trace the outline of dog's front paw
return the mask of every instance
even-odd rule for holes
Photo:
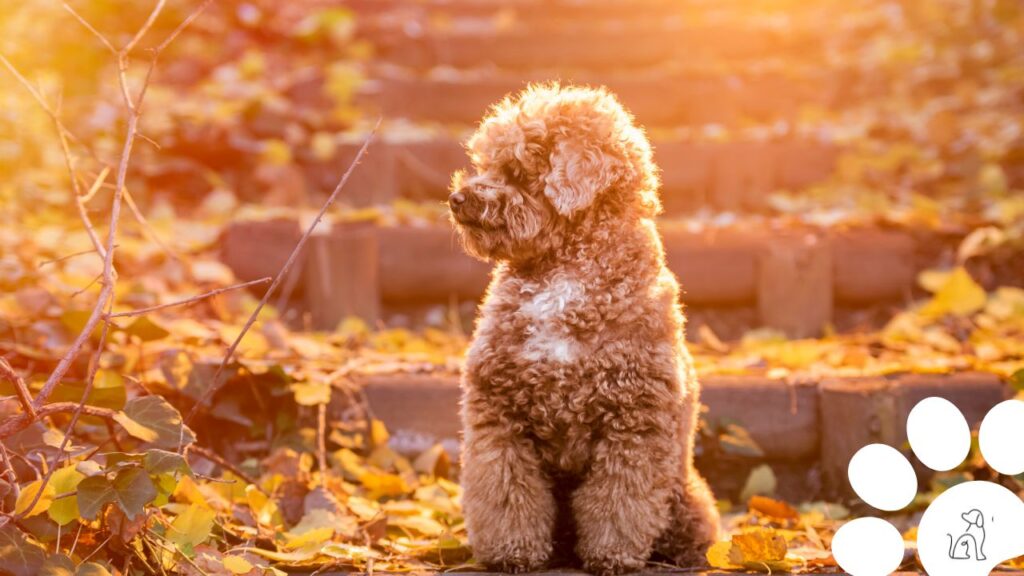
[[[586,571],[597,576],[615,576],[640,570],[646,565],[646,558],[625,554],[620,551],[608,551],[604,553],[599,552],[581,553],[581,557]]]
[[[535,542],[519,539],[515,539],[497,544],[492,543],[488,546],[474,546],[474,555],[478,561],[487,566],[489,570],[508,573],[519,573],[535,571],[544,567],[549,561],[552,551],[552,546],[550,542]]]

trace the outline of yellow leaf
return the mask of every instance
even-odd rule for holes
[[[281,523],[280,511],[276,503],[253,485],[248,485],[245,489],[246,497],[249,505],[258,523],[271,526]]]
[[[729,559],[732,544],[728,541],[721,541],[713,544],[707,551],[706,556],[709,565],[714,568],[725,569],[735,569],[739,567],[731,563]]]
[[[50,518],[62,526],[66,525],[80,516],[77,497],[71,496],[53,500],[47,511]],[[75,491],[80,483],[85,477],[73,464],[55,471],[50,482],[53,487],[55,496]]]
[[[733,535],[732,544],[729,555],[730,561],[739,565],[747,565],[753,563],[761,563],[784,560],[787,552],[787,545],[784,537],[770,529],[757,528],[749,531]]]
[[[329,383],[325,382],[300,383],[291,384],[290,386],[295,398],[297,404],[304,406],[312,406],[329,403],[331,396],[331,387]]]
[[[234,574],[245,574],[249,572],[253,569],[253,565],[243,557],[237,556],[225,556],[223,559],[223,563],[224,567]]]
[[[29,512],[29,507],[32,503],[40,489],[41,485],[41,480],[37,480],[22,488],[15,506],[15,514],[30,517],[41,513],[47,510],[50,506],[56,493],[53,482],[48,482],[43,490],[41,495]]]
[[[331,526],[311,529],[299,535],[291,534],[287,534],[284,547],[291,550],[303,548],[312,545],[319,545],[329,540],[334,534],[334,530]]]
[[[276,139],[268,139],[263,142],[262,159],[270,165],[281,166],[289,164],[292,159],[292,152],[290,146],[282,140]]]
[[[204,542],[210,535],[216,515],[214,511],[196,504],[192,504],[172,522],[167,536],[170,541],[182,548],[194,547]]]
[[[389,434],[386,427],[382,421],[374,419],[371,424],[371,432],[370,436],[371,444],[374,447],[386,445],[389,439]]]
[[[401,476],[395,474],[370,472],[363,475],[361,479],[362,484],[367,488],[370,494],[370,498],[377,499],[384,497],[392,497],[405,495],[411,491],[411,488]]]
[[[921,310],[923,315],[929,317],[938,317],[950,314],[960,316],[970,315],[984,307],[987,300],[987,294],[983,288],[977,284],[963,267],[958,267],[953,271],[933,297]]]

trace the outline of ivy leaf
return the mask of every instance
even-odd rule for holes
[[[116,498],[116,493],[112,484],[107,477],[102,474],[85,478],[77,486],[77,504],[82,518],[89,520],[95,520],[99,513],[106,504],[113,502]]]
[[[183,550],[189,550],[202,543],[210,536],[212,529],[216,512],[206,507],[195,504],[191,504],[185,511],[178,515],[172,523],[167,535],[168,539]]]
[[[5,574],[9,573],[13,576],[37,576],[47,558],[45,550],[40,546],[28,540],[22,532],[10,522],[0,528],[0,566]]]
[[[94,562],[87,562],[79,566],[74,576],[111,576],[110,572],[104,565]]]
[[[152,440],[139,438],[157,448],[177,448],[180,440],[185,446],[191,444],[195,439],[193,432],[183,424],[180,413],[162,397],[153,395],[133,399],[126,403],[123,412],[125,416],[138,425],[155,432],[156,436]]]
[[[114,416],[114,420],[120,424],[124,430],[134,437],[145,442],[153,442],[159,438],[159,434],[155,431],[132,419],[125,412],[119,412]]]
[[[38,576],[75,576],[75,566],[72,560],[67,556],[63,554],[54,554],[49,556],[38,572]]]
[[[47,511],[50,518],[63,527],[79,517],[79,509],[76,497],[70,496],[53,500]],[[71,465],[55,471],[50,482],[54,486],[55,496],[77,490],[78,484],[86,478],[82,473],[76,470],[75,466]]]
[[[179,473],[192,476],[192,471],[186,460],[181,455],[176,453],[158,449],[150,449],[145,453],[142,463],[147,472],[152,475],[158,475]]]
[[[157,490],[145,470],[141,468],[129,468],[118,473],[112,484],[118,504],[130,521],[143,512],[145,506],[156,498]]]

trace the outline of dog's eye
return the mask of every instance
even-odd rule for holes
[[[502,170],[502,174],[506,180],[513,183],[517,183],[521,182],[522,178],[522,174],[519,166],[510,164],[511,165],[505,165]]]

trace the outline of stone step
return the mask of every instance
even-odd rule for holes
[[[667,16],[678,12],[681,8],[719,5],[723,3],[706,0],[636,0],[629,2],[618,0],[420,0],[413,2],[406,0],[346,0],[344,4],[355,11],[360,16],[399,15],[406,16],[413,14],[440,17],[465,17],[492,18],[504,12],[513,11],[518,16],[537,18],[569,17],[604,18],[628,18],[642,12],[654,16]]]
[[[691,308],[752,306],[759,310],[757,324],[775,327],[797,338],[817,335],[839,307],[863,307],[887,303],[902,303],[913,293],[916,271],[936,263],[914,261],[917,240],[903,232],[879,230],[775,229],[755,226],[696,230],[677,222],[668,221],[660,223],[668,265],[681,281],[684,303]],[[380,306],[478,301],[489,281],[489,266],[465,255],[449,225],[443,224],[429,227],[374,227],[372,246],[365,232],[354,233],[349,224],[315,235],[308,246],[321,256],[306,260],[294,280],[289,281],[295,296],[304,298],[318,328],[331,329],[346,315],[353,313],[375,323]],[[236,222],[223,232],[220,257],[242,281],[275,275],[301,234],[295,220]],[[341,293],[356,295],[367,305],[361,310],[336,303]],[[329,251],[358,252],[364,256],[329,257]],[[307,289],[311,283],[325,284],[326,288]]]
[[[813,475],[812,470],[820,469],[824,483],[810,488],[819,494],[803,494],[804,500],[825,497],[846,497],[850,495],[846,472],[849,460],[859,447],[879,441],[905,451],[918,469],[923,483],[928,475],[906,448],[906,422],[911,408],[920,400],[932,396],[947,398],[962,410],[975,429],[989,409],[1011,396],[1010,387],[995,375],[983,373],[909,374],[875,378],[806,380],[790,382],[757,376],[702,376],[702,401],[707,407],[706,420],[711,423],[733,422],[744,428],[764,452],[765,460],[776,464],[780,469],[791,468]],[[413,451],[440,442],[453,449],[458,445],[460,430],[458,377],[453,375],[417,375],[397,374],[358,377],[375,416],[386,424],[399,445],[404,443]],[[711,478],[720,490],[739,490],[729,478]],[[710,476],[718,463],[704,463]],[[736,497],[723,491],[718,497]]]
[[[832,174],[840,151],[831,141],[810,136],[738,137],[724,142],[654,134],[652,140],[655,160],[662,170],[662,198],[667,214],[683,213],[703,208],[730,211],[759,210],[764,208],[769,194],[778,190],[799,190],[823,181]],[[353,206],[387,203],[399,198],[427,201],[446,199],[451,173],[468,167],[468,160],[462,143],[469,135],[447,135],[411,140],[386,135],[372,146],[363,166],[354,172],[346,190],[346,198]],[[359,146],[346,144],[338,147],[336,155],[328,160],[301,157],[310,186],[328,193],[337,183],[337,174],[350,164]]]
[[[738,61],[763,61],[766,57],[798,59],[794,63],[813,61],[822,64],[824,39],[813,30],[778,29],[747,23],[708,24],[688,22],[680,13],[665,18],[628,20],[605,24],[590,19],[576,23],[555,25],[532,22],[497,29],[459,28],[437,31],[426,28],[429,24],[413,27],[407,21],[378,27],[360,26],[360,36],[374,45],[376,60],[413,68],[428,69],[439,66],[462,68],[492,66],[504,69],[577,69],[600,70],[655,66],[723,63]]]
[[[466,74],[455,73],[441,77],[420,77],[399,72],[381,71],[363,86],[357,99],[361,108],[381,113],[386,117],[474,125],[489,107],[507,94],[520,90],[530,82],[555,80],[605,86],[612,90],[644,126],[725,124],[730,126],[746,122],[776,123],[782,121],[794,122],[806,107],[834,109],[847,105],[849,92],[842,89],[848,79],[828,71],[813,71],[801,76],[772,72],[752,72],[743,76],[661,72],[640,73],[630,72],[609,74],[534,71],[517,73],[497,72]]]

